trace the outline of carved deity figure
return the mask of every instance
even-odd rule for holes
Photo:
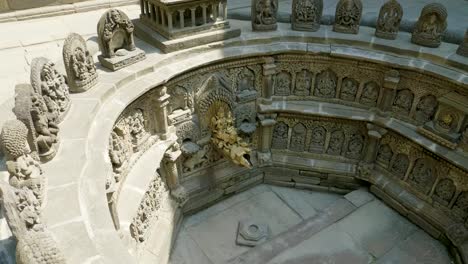
[[[377,156],[377,161],[387,165],[389,164],[393,155],[393,153],[389,145],[385,144],[379,148],[379,150]]]
[[[396,155],[395,159],[392,164],[391,170],[398,178],[403,179],[405,176],[409,166],[409,159],[407,155],[399,153],[399,154]]]
[[[342,83],[341,93],[340,98],[347,101],[354,101],[356,97],[358,89],[358,82],[353,79],[349,78],[345,78]]]
[[[191,99],[189,94],[185,88],[181,86],[177,86],[168,93],[172,96],[169,99],[170,103],[169,107],[171,108],[170,112],[172,113],[177,110],[185,110],[192,109],[193,107],[193,103]]]
[[[448,205],[451,201],[454,196],[456,191],[456,187],[451,179],[446,178],[439,181],[436,187],[434,192],[434,196],[441,200],[444,205]]]
[[[283,149],[287,148],[288,140],[288,129],[289,131],[288,125],[283,122],[278,122],[275,126],[273,131],[272,142],[272,148],[279,149]]]
[[[66,264],[65,259],[51,235],[42,223],[41,218],[41,214],[40,203],[30,189],[24,187],[20,189],[15,188],[4,183],[0,183],[0,195],[2,199],[6,219],[12,233],[18,242],[16,248],[16,263],[21,264],[35,263],[40,264]]]
[[[462,43],[461,42],[459,47],[456,53],[461,56],[468,57],[468,28],[465,32],[464,39]]]
[[[241,72],[239,73],[238,78],[238,93],[242,93],[246,91],[255,91],[255,75],[253,71],[247,68],[243,68]]]
[[[139,151],[140,148],[143,143],[148,139],[149,135],[149,134],[146,130],[146,123],[144,115],[142,110],[138,109],[134,109],[136,110],[131,111],[126,118],[126,122],[125,122],[129,133],[131,137],[132,144],[134,149],[134,151]]]
[[[336,90],[337,80],[336,74],[330,70],[326,70],[317,75],[317,77],[316,88],[314,92],[314,95],[319,97],[326,98],[334,98],[336,94]]]
[[[401,111],[407,113],[411,110],[412,102],[413,104],[414,95],[410,90],[406,89],[404,90],[402,90],[398,91],[395,99],[393,104],[395,108],[396,108]]]
[[[322,15],[323,7],[323,0],[294,0],[292,6],[292,26],[293,30],[312,31],[317,31],[320,27],[320,23]]]
[[[421,98],[416,107],[415,119],[420,123],[424,123],[432,119],[437,107],[437,99],[432,95],[426,95]]]
[[[333,29],[336,32],[353,34],[357,34],[359,30],[359,26],[361,18],[362,12],[362,4],[361,0],[340,0],[337,5],[335,16],[335,21]]]
[[[306,127],[303,124],[299,123],[293,127],[292,131],[291,142],[289,148],[290,150],[295,151],[301,152],[304,151],[305,147],[305,143],[307,131]]]
[[[113,167],[114,172],[117,173],[121,173],[127,162],[131,153],[123,137],[118,135],[119,134],[115,131],[114,130],[111,134],[109,145],[109,156],[111,160]],[[117,183],[121,179],[117,178],[116,178]]]
[[[356,134],[352,136],[348,144],[348,146],[346,154],[347,157],[355,159],[359,159],[361,155],[362,151],[364,147],[364,140],[363,136]]]
[[[217,149],[221,151],[225,157],[231,160],[234,164],[249,168],[252,166],[250,159],[250,154],[251,150],[248,145],[238,134],[234,125],[235,121],[230,111],[220,107],[216,115],[211,118],[211,124],[210,122],[212,133],[211,142],[215,145]]]
[[[446,18],[447,20],[447,10],[442,4],[438,3],[430,3],[423,8],[421,12],[420,16],[413,30],[412,37],[412,42],[420,45],[434,48],[440,46],[442,38],[442,36],[446,29],[447,25]]]
[[[458,197],[453,207],[453,209],[458,216],[463,218],[464,220],[468,215],[468,193],[467,191],[463,191]]]
[[[263,31],[264,30],[277,30],[277,20],[278,4],[278,0],[252,0],[252,24],[253,30]]]
[[[85,40],[79,35],[75,33],[71,33],[65,40],[63,50],[63,58],[65,67],[68,77],[68,83],[72,92],[83,92],[94,86],[97,82],[97,73],[93,58],[87,48]]]
[[[375,35],[380,38],[389,39],[396,39],[399,29],[400,24],[403,14],[403,10],[400,4],[395,0],[389,0],[384,4],[380,10],[376,25]]]
[[[27,127],[20,120],[11,120],[4,123],[0,137],[1,148],[4,150],[7,169],[10,175],[9,180],[10,185],[20,189],[25,187],[31,190],[41,203],[43,198],[45,189],[42,169],[38,161],[33,158],[27,141],[28,131]]]
[[[306,70],[303,70],[296,74],[296,81],[295,85],[294,94],[300,96],[308,96],[309,94],[310,89],[312,81],[312,77],[310,72]]]
[[[342,150],[342,148],[345,138],[344,134],[342,130],[337,130],[333,132],[332,132],[330,136],[329,147],[328,145],[327,153],[329,154],[336,155],[340,155]]]
[[[276,75],[274,87],[274,94],[278,96],[289,96],[291,91],[291,76],[289,73],[285,72],[281,72]]]
[[[311,139],[309,151],[311,152],[322,153],[325,145],[326,135],[326,130],[324,127],[320,126],[319,126],[312,129],[312,137]]]
[[[65,76],[59,73],[55,67],[55,64],[44,58],[37,58],[33,60],[31,70],[31,82],[36,93],[42,96],[46,104],[47,108],[48,117],[54,121],[60,122],[70,107],[69,88],[65,80]]]
[[[117,9],[109,9],[103,16],[100,21],[98,25],[98,40],[101,51],[104,58],[112,58],[116,56],[116,52],[121,49],[124,49],[128,51],[134,51],[136,48],[133,35],[134,28],[133,24],[126,14],[121,11]]]
[[[56,151],[56,147],[55,145],[58,141],[58,135],[59,129],[54,116],[49,113],[49,117],[47,114],[47,107],[41,96],[35,93],[32,96],[32,101],[31,116],[34,127],[36,134],[36,140],[38,147],[39,155],[48,155],[51,153]]]
[[[434,175],[433,170],[429,164],[425,161],[422,159],[418,159],[415,164],[412,173],[409,178],[409,180],[415,184],[415,187],[426,193],[432,188],[432,185],[434,181]]]
[[[364,87],[364,88],[360,101],[363,104],[371,106],[375,106],[377,103],[377,102],[379,95],[380,88],[377,83],[373,82],[368,82]]]

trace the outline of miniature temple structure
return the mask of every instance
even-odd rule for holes
[[[141,9],[140,20],[135,22],[136,32],[139,37],[149,42],[166,53],[172,52],[178,50],[236,37],[240,36],[240,29],[231,29],[227,17],[227,0],[140,0]]]

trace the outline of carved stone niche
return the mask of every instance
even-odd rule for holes
[[[351,78],[344,78],[342,82],[342,85],[340,95],[340,99],[347,101],[355,101],[359,86],[359,83],[355,80]]]
[[[109,155],[113,168],[114,174],[121,174],[126,167],[131,156],[133,152],[132,149],[132,145],[127,141],[125,136],[125,132],[118,127],[115,127],[111,133],[109,140]],[[116,176],[115,182],[119,182],[120,178]]]
[[[456,53],[461,56],[468,57],[468,28],[465,32],[464,39],[462,43],[460,44],[459,48],[458,48]]]
[[[28,133],[27,127],[20,120],[9,120],[4,123],[0,136],[0,149],[2,149],[5,154],[7,171],[9,172],[9,182],[11,186],[20,189],[25,187],[31,190],[34,194],[38,201],[42,204],[45,193],[45,180],[42,169],[38,161],[33,158],[27,141]]]
[[[311,139],[309,148],[309,152],[318,153],[323,153],[324,151],[326,139],[327,132],[324,126],[319,125],[312,127]]]
[[[362,4],[361,0],[340,0],[337,5],[335,16],[335,22],[333,27],[333,31],[341,33],[358,34],[360,22],[362,14]]]
[[[242,136],[246,136],[249,137],[255,132],[257,127],[256,120],[256,116],[257,116],[254,103],[250,103],[248,104],[238,105],[234,111],[237,131],[238,130]]]
[[[252,8],[251,13],[252,29],[255,31],[269,31],[277,29],[277,15],[279,6],[278,4],[278,0],[252,0],[252,5],[251,3]]]
[[[186,120],[190,119],[192,113],[194,108],[193,99],[191,95],[185,87],[180,86],[176,86],[168,91],[170,95],[169,102],[169,120],[171,125],[176,125]]]
[[[27,140],[33,156],[39,158],[42,162],[46,162],[52,159],[56,154],[59,144],[59,140],[58,136],[59,130],[58,126],[56,122],[57,118],[55,114],[48,111],[47,104],[43,97],[33,91],[32,87],[28,84],[18,84],[15,89],[15,103],[14,112],[18,120],[19,120],[25,124],[28,130]],[[53,103],[52,101],[48,101],[49,105]]]
[[[468,97],[459,94],[455,92],[451,92],[438,99],[439,105],[435,114],[434,119],[424,124],[424,126],[418,128],[418,132],[422,133],[440,144],[450,148],[455,149],[466,125],[468,125],[468,107],[465,102],[468,102]]]
[[[46,111],[48,118],[54,122],[61,122],[64,118],[71,106],[71,103],[69,93],[69,88],[67,84],[65,76],[59,73],[55,67],[55,64],[43,57],[42,57],[32,59],[30,80],[35,93],[42,97],[46,105],[47,109]]]
[[[136,108],[126,113],[126,114],[123,120],[117,125],[120,127],[124,127],[124,128],[130,137],[130,141],[133,147],[133,152],[137,152],[141,150],[144,144],[150,136],[150,132],[149,134],[148,129],[147,119],[143,110],[138,108]]]
[[[63,48],[63,58],[66,71],[68,77],[67,81],[71,92],[83,92],[88,90],[92,87],[97,84],[98,76],[92,55],[90,53],[87,48],[85,40],[79,34],[71,33],[65,40]]]
[[[328,69],[323,71],[317,75],[315,87],[314,92],[314,96],[320,97],[323,98],[333,98],[336,96],[337,82],[337,76],[332,70]]]
[[[442,4],[438,3],[430,3],[423,8],[421,12],[420,16],[416,24],[412,33],[412,37],[411,41],[416,44],[428,47],[434,48],[440,46],[443,33],[445,32],[447,25],[446,19],[448,15],[446,8]]]
[[[105,67],[115,71],[145,59],[146,57],[145,52],[135,46],[133,34],[134,28],[133,24],[125,13],[117,9],[110,9],[102,15],[97,25],[98,42],[101,53],[98,57],[101,64]]]
[[[274,83],[274,95],[277,96],[289,96],[291,93],[292,79],[291,74],[285,71],[281,71],[275,76]]]
[[[316,31],[320,28],[320,24],[323,10],[323,0],[293,0],[292,7],[292,15],[291,19],[292,23],[292,30],[309,31]]]
[[[292,129],[291,141],[289,147],[291,151],[301,152],[305,151],[306,146],[305,145],[306,141],[307,129],[302,123],[297,123]]]
[[[384,4],[380,10],[376,25],[375,35],[380,38],[389,39],[396,39],[399,29],[400,24],[403,14],[403,10],[401,6],[398,1],[394,0],[389,0]]]
[[[289,128],[287,124],[283,122],[277,122],[275,126],[273,131],[272,142],[272,148],[275,149],[280,149],[278,150],[286,149],[288,145],[288,132]]]
[[[310,94],[310,90],[312,85],[313,78],[312,73],[307,70],[303,70],[297,73],[296,74],[296,79],[294,91],[294,95],[301,96],[307,96]]]
[[[389,168],[390,163],[394,154],[389,144],[381,144],[379,148],[376,159],[376,163],[380,166],[384,168]]]
[[[237,93],[236,98],[239,103],[248,102],[256,99],[257,97],[257,92],[255,88],[255,73],[250,69],[246,67],[241,70],[237,77]]]
[[[380,91],[380,87],[376,82],[372,81],[365,84],[364,87],[360,100],[360,103],[369,106],[376,106],[379,97]]]

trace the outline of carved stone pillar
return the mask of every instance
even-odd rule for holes
[[[184,18],[185,20],[184,16],[185,10],[179,10],[178,13],[179,11],[179,16],[180,28],[184,28],[185,27]]]
[[[391,111],[392,106],[395,99],[396,93],[397,88],[400,81],[400,76],[398,71],[394,70],[391,70],[387,72],[386,71],[385,75],[383,87],[383,96],[379,106],[380,111],[384,112],[383,113]]]
[[[219,5],[215,4],[212,4],[212,13],[214,22],[216,22],[218,20],[219,12],[218,7],[219,9]]]
[[[207,5],[201,5],[202,9],[203,20],[203,24],[207,24]]]
[[[166,12],[167,20],[167,26],[169,31],[172,31],[173,29],[172,13],[170,12]]]
[[[263,64],[263,85],[262,94],[264,99],[264,103],[268,104],[272,103],[271,99],[274,92],[273,81],[274,76],[276,73],[276,68],[277,68],[274,62],[274,58],[273,57],[269,57],[265,59],[265,64]]]
[[[187,193],[184,187],[179,184],[179,176],[177,166],[177,159],[181,156],[181,152],[180,147],[178,143],[174,143],[165,153],[161,164],[164,175],[165,180],[168,187],[170,191],[172,199],[174,199],[179,205],[181,208],[185,204],[188,199]]]
[[[168,122],[168,114],[167,107],[169,103],[169,99],[170,97],[167,93],[167,87],[164,86],[158,89],[158,97],[156,100],[156,109],[155,113],[157,122],[157,127],[156,125],[157,131],[160,135],[161,133],[161,139],[165,140],[167,137],[169,125]]]
[[[223,16],[224,20],[227,20],[228,19],[228,15],[226,14],[228,14],[227,1],[223,1],[225,2],[222,2],[223,10]]]
[[[191,11],[191,23],[192,25],[190,26],[195,27],[196,25],[196,8],[192,8],[190,9]]]
[[[271,163],[271,144],[274,125],[276,124],[276,120],[277,114],[258,114],[258,118],[260,119],[261,128],[260,132],[260,136],[258,152],[258,156],[259,166],[263,166]]]
[[[375,161],[380,141],[383,135],[387,134],[387,130],[372,124],[367,124],[369,140],[366,154],[364,158],[364,162],[367,163],[372,163]]]

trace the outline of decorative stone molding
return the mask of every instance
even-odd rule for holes
[[[26,125],[28,133],[27,140],[32,152],[32,156],[37,158],[44,162],[51,160],[56,154],[59,144],[59,136],[58,138],[59,128],[57,122],[58,118],[57,111],[51,112],[49,110],[56,106],[55,102],[48,96],[44,97],[34,91],[32,87],[28,84],[20,84],[15,87],[15,93],[16,91],[14,112],[17,118]]]
[[[88,90],[97,84],[98,78],[92,55],[88,51],[85,40],[79,34],[71,33],[65,40],[63,48],[63,59],[68,78],[67,80],[71,92],[83,92]]]
[[[67,262],[57,244],[41,220],[41,214],[40,203],[31,190],[27,188],[17,189],[4,183],[0,183],[0,193],[5,211],[5,216],[11,231],[18,242],[16,246],[16,263],[23,264],[31,263],[46,264],[63,264]]]
[[[98,31],[98,42],[101,53],[98,57],[101,64],[105,67],[115,71],[145,59],[146,57],[145,52],[135,46],[133,34],[134,29],[134,25],[125,13],[117,9],[110,9],[102,15],[97,27]]]
[[[464,38],[463,42],[462,42],[457,50],[457,54],[461,56],[468,57],[468,28],[465,32]]]
[[[446,29],[447,25],[446,21],[448,16],[446,8],[442,4],[438,3],[432,3],[425,6],[422,10],[419,18],[413,30],[412,35],[411,41],[416,44],[428,47],[435,48],[440,46],[442,37]]]
[[[323,0],[293,0],[292,5],[292,11],[291,22],[293,30],[308,31],[317,31],[320,27],[323,9]]]
[[[341,33],[354,34],[358,34],[359,30],[360,22],[362,14],[362,4],[361,0],[340,0],[337,4],[335,16],[335,22],[333,26],[333,31]]]
[[[31,190],[40,205],[43,205],[45,201],[46,191],[46,181],[40,164],[32,157],[29,145],[27,139],[29,132],[27,127],[20,120],[11,120],[4,123],[0,136],[0,147],[4,150],[6,161],[7,170],[10,174],[9,181],[10,185],[18,189],[26,188]]]
[[[271,31],[277,29],[277,21],[278,11],[279,7],[278,0],[252,0],[251,9],[251,13],[252,29],[255,31]]]
[[[396,39],[399,29],[400,24],[403,14],[403,10],[401,6],[398,1],[394,0],[389,0],[381,7],[377,21],[375,35],[380,38],[389,39]]]
[[[43,98],[44,101],[47,108],[47,115],[50,120],[54,122],[60,123],[64,118],[71,106],[71,103],[69,93],[69,88],[67,84],[65,76],[59,73],[56,68],[54,63],[43,57],[38,58],[34,58],[31,64],[31,73],[30,80],[35,93],[36,94]]]

